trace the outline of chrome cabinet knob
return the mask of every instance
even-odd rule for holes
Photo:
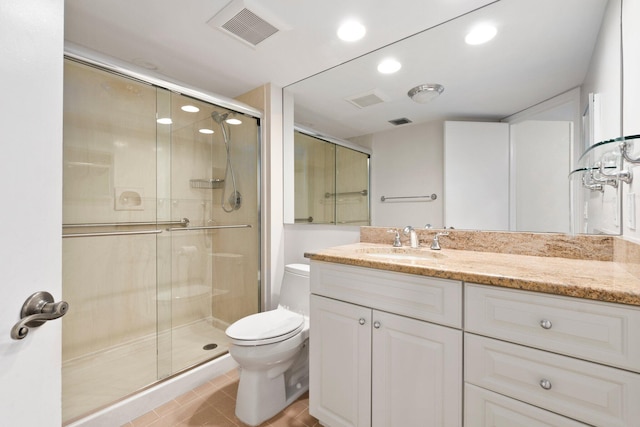
[[[552,322],[546,319],[544,319],[540,321],[540,325],[543,329],[547,329],[547,330],[552,328]]]
[[[365,323],[365,319],[364,318],[360,318],[359,320],[359,324],[362,325],[366,324]]]
[[[379,321],[375,321],[373,325],[375,327],[373,328],[379,329],[381,327],[381,323]]]
[[[546,390],[550,390],[552,387],[552,385],[550,381],[546,379],[542,379],[539,384],[540,384],[541,387]]]

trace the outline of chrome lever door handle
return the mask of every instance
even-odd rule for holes
[[[53,296],[47,292],[41,291],[33,294],[26,300],[21,309],[21,320],[13,326],[10,334],[12,338],[17,340],[22,339],[28,334],[30,327],[39,327],[47,321],[59,318],[66,314],[69,308],[69,304],[64,301],[54,302]]]

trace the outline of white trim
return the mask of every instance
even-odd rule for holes
[[[372,155],[372,150],[370,149],[348,141],[325,135],[321,133],[310,128],[298,125],[294,125],[294,129],[300,132],[310,136],[348,148],[365,154]]]
[[[84,62],[157,86],[204,101],[254,117],[262,119],[263,113],[260,111],[236,100],[212,93],[200,90],[185,83],[170,80],[166,77],[141,68],[134,65],[69,42],[65,42],[64,54],[68,57]]]
[[[533,116],[554,108],[568,103],[575,102],[579,105],[580,101],[580,88],[576,87],[551,98],[541,102],[526,109],[508,116],[500,121],[511,124],[515,124],[529,119]],[[582,111],[578,111],[578,116]]]

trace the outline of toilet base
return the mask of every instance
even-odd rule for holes
[[[236,401],[236,417],[244,423],[252,426],[256,426],[273,417],[297,399],[308,390],[309,383],[308,370],[308,346],[305,342],[296,361],[286,371],[271,378],[267,372],[241,368],[240,377]]]

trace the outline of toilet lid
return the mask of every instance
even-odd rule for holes
[[[293,336],[302,330],[304,325],[304,316],[285,309],[280,308],[275,310],[254,314],[243,318],[234,323],[226,329],[226,335],[233,340],[236,344],[255,345],[266,344],[281,341]]]

